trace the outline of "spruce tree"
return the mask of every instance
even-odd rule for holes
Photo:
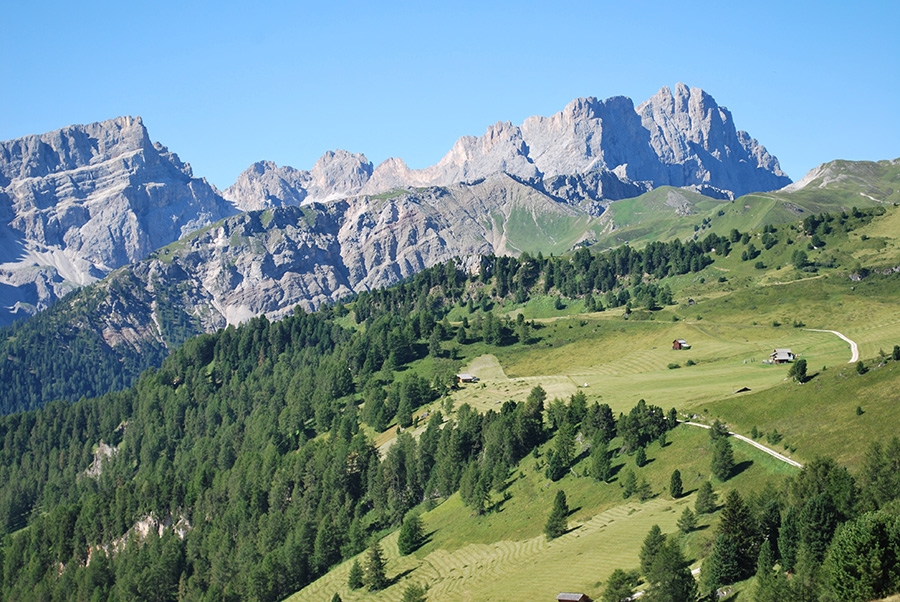
[[[424,529],[422,523],[421,517],[417,514],[410,512],[406,517],[401,527],[398,539],[398,548],[401,555],[407,555],[413,552],[421,546],[424,539]]]
[[[675,499],[680,498],[683,494],[683,485],[680,471],[677,469],[675,469],[672,474],[670,480],[670,484],[669,491],[671,496]]]
[[[648,576],[654,560],[659,551],[666,542],[666,535],[662,533],[659,525],[653,525],[645,538],[639,555],[642,574],[646,577]]]
[[[646,465],[648,461],[647,459],[646,452],[644,447],[639,447],[635,455],[635,463],[638,468],[642,467]]]
[[[566,498],[564,491],[559,490],[556,495],[553,508],[548,518],[545,528],[545,533],[548,539],[553,539],[562,535],[567,531],[567,518],[569,511]]]
[[[599,482],[604,482],[609,479],[611,470],[611,460],[609,456],[608,448],[600,433],[598,431],[590,456],[590,472],[592,477]]]
[[[426,600],[425,590],[419,584],[411,584],[407,586],[402,595],[401,602],[425,602]]]
[[[385,572],[385,562],[382,550],[378,541],[374,541],[370,547],[367,556],[367,562],[364,571],[364,583],[370,591],[377,591],[385,588],[389,584]]]
[[[718,503],[717,499],[717,495],[713,490],[711,482],[707,480],[701,483],[695,502],[695,506],[694,508],[697,514],[708,514],[715,511]]]
[[[638,583],[638,575],[633,571],[627,572],[621,569],[615,569],[608,579],[603,593],[601,598],[601,602],[626,602],[632,600],[633,589]]]
[[[690,507],[685,507],[677,523],[680,532],[686,534],[692,532],[696,527],[696,516]]]
[[[637,479],[633,470],[626,469],[622,475],[623,497],[626,499],[632,496],[635,492],[637,488]]]
[[[657,553],[647,576],[648,587],[642,599],[652,602],[680,602],[697,600],[697,584],[681,551],[679,543],[675,538],[668,539]]]
[[[748,578],[753,574],[760,547],[756,522],[749,508],[736,490],[731,490],[726,499],[717,532],[717,536],[713,549],[702,570],[704,583],[711,589]]]
[[[735,465],[732,447],[730,441],[727,437],[722,437],[715,440],[713,451],[713,457],[711,463],[711,470],[714,476],[722,481],[726,481],[732,474]]]
[[[364,586],[363,577],[363,571],[358,560],[354,560],[348,576],[348,587],[355,590]]]

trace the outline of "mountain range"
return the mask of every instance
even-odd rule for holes
[[[309,308],[356,291],[387,285],[435,262],[482,253],[516,253],[526,250],[564,251],[576,244],[594,241],[603,225],[592,222],[612,201],[634,197],[661,186],[685,187],[717,199],[731,199],[748,192],[778,189],[790,183],[773,156],[745,132],[737,130],[729,112],[704,91],[678,84],[674,91],[666,87],[637,107],[626,97],[576,99],[554,116],[527,118],[520,126],[497,122],[480,137],[462,136],[442,160],[427,169],[411,170],[401,159],[389,159],[376,167],[363,155],[339,150],[325,153],[308,172],[264,161],[252,165],[223,193],[201,178],[164,145],[152,142],[140,118],[125,117],[0,143],[0,325],[42,311],[70,291],[103,278],[113,270],[148,258],[155,250],[180,240],[193,248],[214,237],[217,252],[197,250],[186,262],[204,273],[191,275],[195,296],[206,298],[204,328],[240,321],[257,314],[280,315],[298,303]],[[241,212],[316,204],[314,221],[307,212],[278,212],[274,224],[300,218],[291,226],[302,242],[280,228],[280,247],[271,249],[273,258],[268,264],[243,255],[233,232],[271,219],[237,215]],[[550,237],[536,241],[525,221]],[[149,274],[161,268],[159,263],[143,269]],[[212,231],[194,232],[218,223]]]

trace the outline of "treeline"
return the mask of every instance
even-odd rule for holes
[[[94,397],[131,387],[145,369],[160,365],[170,351],[201,331],[188,315],[175,304],[176,294],[160,285],[156,289],[155,306],[162,330],[163,343],[151,338],[142,339],[136,347],[126,343],[114,346],[104,338],[105,320],[104,311],[125,315],[131,312],[142,314],[154,301],[136,278],[127,270],[120,270],[101,283],[70,293],[51,307],[28,319],[0,329],[0,381],[4,385],[0,390],[0,414],[36,409],[54,400],[75,401],[84,397]]]

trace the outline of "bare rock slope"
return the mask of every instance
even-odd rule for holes
[[[160,144],[151,142],[140,118],[123,117],[100,123],[69,127],[45,134],[0,143],[0,325],[43,309],[70,290],[94,282],[120,266],[139,261],[155,249],[237,210],[203,179],[193,178],[190,167]]]

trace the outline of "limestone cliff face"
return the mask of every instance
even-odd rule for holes
[[[235,212],[235,208],[221,197],[205,180],[193,178],[190,167],[160,144],[151,142],[140,118],[124,117],[100,123],[70,127],[40,135],[0,143],[0,324],[44,308],[71,289],[95,281],[117,267],[139,261],[155,249],[169,243],[194,230]]]
[[[387,286],[435,264],[455,258],[471,258],[490,253],[505,254],[536,250],[535,244],[557,253],[595,236],[596,220],[501,172],[479,183],[430,188],[383,197],[362,196],[333,202],[279,207],[232,216],[158,251],[132,269],[144,290],[156,295],[155,286],[179,291],[178,305],[192,317],[202,330],[209,331],[263,314],[271,318],[281,317],[298,305],[311,312],[324,302],[337,300],[355,292]]]
[[[636,109],[644,127],[650,134],[650,143],[666,170],[669,185],[691,187],[709,195],[731,198],[752,192],[774,190],[789,184],[790,180],[781,170],[776,158],[745,132],[736,130],[731,114],[726,108],[718,106],[713,98],[701,89],[678,84],[674,92],[666,87]]]
[[[265,163],[253,165],[225,195],[243,209],[321,201],[357,194],[376,194],[414,187],[452,185],[461,182],[473,182],[502,171],[575,204],[629,198],[663,185],[691,188],[714,198],[732,198],[750,192],[778,189],[790,183],[774,157],[746,132],[736,130],[730,113],[703,90],[678,84],[674,92],[666,87],[637,107],[626,97],[574,99],[561,111],[548,117],[537,116],[526,119],[520,127],[503,121],[490,126],[482,136],[463,136],[437,164],[421,170],[410,170],[401,159],[389,159],[373,169],[364,156],[339,151],[327,153],[309,173]],[[288,173],[296,174],[292,188],[281,185]],[[272,182],[255,188],[250,182]]]

